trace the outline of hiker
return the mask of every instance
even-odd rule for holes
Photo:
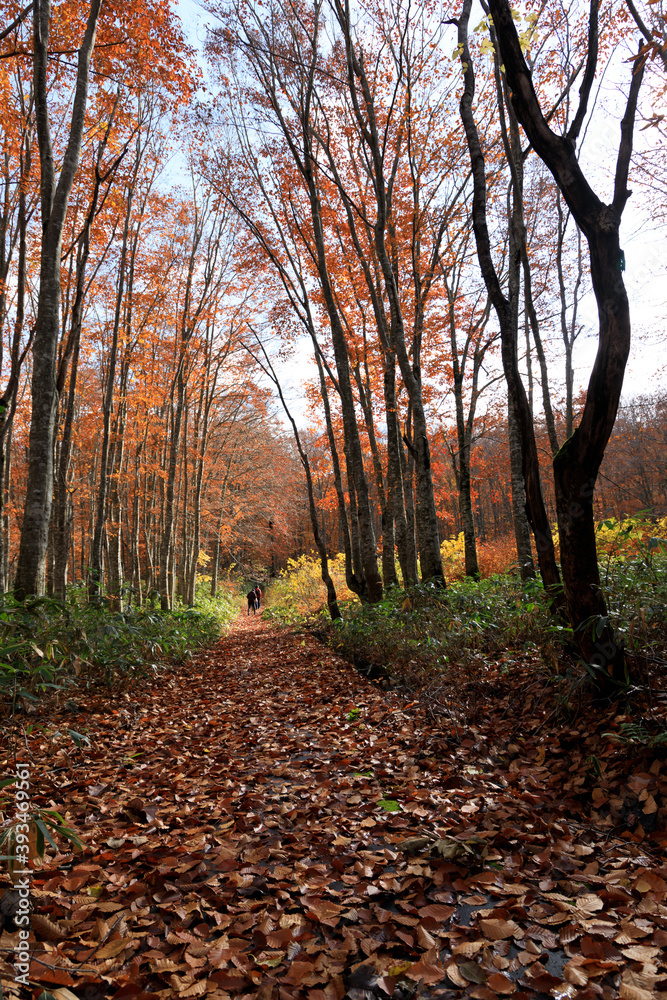
[[[261,605],[261,591],[259,585],[258,585],[253,589],[256,597],[256,608],[259,609]]]
[[[247,598],[248,606],[247,615],[249,615],[251,608],[255,615],[258,604],[256,593],[254,589],[247,593]]]

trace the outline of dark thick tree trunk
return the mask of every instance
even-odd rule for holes
[[[490,0],[490,7],[516,114],[535,150],[552,173],[589,245],[593,288],[598,305],[599,327],[598,351],[589,382],[587,398],[580,424],[553,459],[562,565],[569,614],[585,661],[599,669],[604,688],[627,679],[623,649],[607,624],[607,608],[601,588],[597,560],[593,503],[596,478],[616,417],[630,345],[630,317],[627,295],[622,278],[619,233],[621,216],[630,193],[627,187],[637,101],[643,74],[644,60],[633,63],[633,74],[621,131],[612,204],[604,204],[594,193],[583,174],[576,157],[575,145],[587,112],[587,104],[595,76],[598,48],[597,0],[592,0],[589,27],[589,53],[581,88],[579,109],[566,136],[554,134],[543,116],[523,54],[507,0]]]
[[[512,515],[519,570],[521,580],[534,579],[535,571],[532,552],[530,526],[526,513],[526,496],[524,484],[521,440],[513,407],[508,399],[508,408],[507,412],[511,486],[511,499]]]
[[[465,575],[474,579],[479,579],[479,566],[477,554],[475,529],[471,493],[471,482],[469,456],[469,445],[464,443],[464,454],[459,460],[459,507],[464,538],[464,553]]]
[[[410,561],[409,578],[417,581],[418,577],[417,546],[416,525],[414,495],[414,478],[415,462],[411,439],[411,409],[409,405],[405,425],[405,434],[399,444],[400,451],[404,493],[407,535],[408,541],[407,550]]]

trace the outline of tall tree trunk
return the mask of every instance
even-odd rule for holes
[[[373,232],[375,250],[381,268],[385,291],[390,307],[390,336],[412,409],[414,454],[416,479],[416,525],[422,578],[445,586],[431,468],[429,440],[422,396],[420,361],[420,339],[419,323],[423,318],[423,312],[418,308],[411,362],[407,348],[403,312],[395,267],[387,243],[393,181],[385,177],[383,139],[375,115],[375,100],[366,72],[364,60],[355,49],[352,33],[349,4],[335,0],[336,15],[345,39],[348,74],[348,90],[362,140],[366,149],[365,160],[372,178],[377,211]]]
[[[10,353],[10,370],[7,386],[0,400],[0,520],[4,528],[0,533],[0,594],[8,590],[9,538],[9,516],[5,511],[5,502],[8,494],[5,484],[5,470],[10,464],[9,450],[14,416],[17,404],[20,372],[33,338],[32,332],[23,351],[21,345],[24,329],[26,288],[27,284],[27,237],[28,215],[26,204],[25,185],[31,169],[31,152],[30,137],[27,133],[21,157],[17,224],[19,248],[16,282],[16,311]],[[4,323],[4,303],[0,318]],[[5,280],[1,296],[5,299]],[[10,264],[7,259],[3,272]],[[2,242],[4,254],[4,238]]]
[[[484,310],[482,321],[476,325],[471,323],[460,358],[457,337],[457,320],[455,308],[456,298],[454,287],[445,279],[448,302],[448,314],[452,364],[458,453],[455,462],[455,473],[459,495],[459,509],[464,540],[464,556],[465,574],[476,580],[480,577],[476,543],[476,537],[472,499],[471,452],[473,431],[477,400],[479,372],[486,350],[479,342],[480,330],[485,328],[488,309]],[[464,412],[464,380],[470,351],[475,333],[478,339],[473,351],[473,367],[471,397],[467,421]]]
[[[560,580],[550,526],[542,494],[539,472],[539,465],[532,416],[518,366],[516,318],[518,314],[518,269],[517,212],[513,213],[510,234],[510,276],[513,282],[509,300],[503,293],[492,257],[486,210],[486,177],[484,157],[473,112],[475,81],[473,65],[468,43],[468,27],[472,0],[464,0],[463,10],[458,22],[459,48],[465,83],[460,102],[460,110],[469,149],[473,179],[473,226],[481,271],[500,326],[502,359],[510,403],[518,429],[521,445],[522,467],[528,517],[535,536],[541,575],[555,611],[562,603]],[[514,200],[520,198],[520,187],[513,175]],[[510,170],[514,164],[510,156]]]
[[[59,337],[60,279],[62,234],[71,190],[78,167],[85,119],[90,59],[93,51],[101,0],[91,0],[83,42],[79,50],[75,94],[67,144],[59,177],[56,183],[47,96],[48,84],[48,54],[51,7],[50,0],[33,0],[33,56],[36,120],[41,169],[40,192],[42,223],[42,234],[37,318],[33,350],[32,409],[29,437],[28,475],[15,590],[18,599],[23,601],[29,594],[40,595],[44,592],[46,559],[53,486],[53,456],[57,411],[56,362]]]
[[[139,463],[138,459],[135,468],[135,486],[132,501],[132,521],[130,541],[130,553],[131,573],[129,583],[130,587],[130,599],[134,598],[134,602],[138,608],[143,606],[143,590],[139,544],[140,510],[141,510],[139,490]]]
[[[587,113],[588,99],[594,82],[598,51],[598,0],[591,0],[588,58],[582,83],[578,110],[566,136],[559,136],[550,129],[542,113],[506,0],[490,0],[491,11],[515,111],[533,147],[552,173],[576,221],[588,239],[592,281],[598,307],[599,323],[599,343],[580,424],[553,459],[562,567],[569,614],[585,660],[599,670],[603,689],[627,680],[624,651],[607,622],[607,610],[601,586],[597,558],[593,503],[596,478],[616,417],[630,345],[630,317],[627,295],[622,278],[619,232],[622,213],[630,194],[627,186],[638,96],[644,69],[643,58],[633,64],[633,74],[621,130],[612,204],[604,204],[591,189],[576,158],[575,145]]]
[[[70,333],[59,363],[56,387],[60,399],[64,390],[68,365],[72,362],[54,485],[54,504],[52,521],[53,573],[52,585],[54,594],[64,600],[66,592],[67,570],[70,540],[72,504],[68,488],[68,478],[71,459],[73,428],[80,344],[84,307],[86,269],[90,253],[90,239],[93,220],[97,212],[101,182],[110,176],[119,160],[103,179],[100,168],[110,131],[110,123],[105,136],[98,148],[95,166],[95,181],[91,202],[82,231],[79,237],[76,261],[75,295],[71,313]]]
[[[565,438],[571,437],[574,431],[574,378],[573,357],[574,345],[578,335],[578,310],[580,290],[583,278],[584,268],[582,254],[582,245],[581,230],[577,226],[577,272],[572,299],[572,311],[569,324],[567,314],[567,293],[563,263],[563,249],[568,218],[563,211],[561,201],[561,194],[559,189],[557,197],[558,223],[558,238],[556,259],[560,299],[560,315],[561,333],[565,355],[565,387],[566,393],[565,416],[566,421]]]
[[[318,197],[310,166],[307,171],[311,193],[311,204],[318,258],[318,267],[331,328],[338,380],[337,385],[341,401],[348,486],[350,494],[351,516],[350,526],[354,548],[355,535],[358,540],[359,568],[355,570],[355,576],[361,577],[361,590],[359,595],[364,601],[377,602],[382,598],[382,583],[377,564],[376,541],[371,504],[355,410],[346,340],[331,287],[326,260],[325,244]],[[355,512],[352,511],[352,496],[354,496]]]
[[[8,510],[4,507],[1,527],[2,533],[2,563],[0,567],[6,587],[10,577],[11,522]],[[6,455],[4,463],[3,478],[0,484],[7,502],[12,500],[12,454],[11,450],[12,432],[11,425],[6,434]]]
[[[220,513],[214,539],[212,562],[211,583],[210,591],[211,597],[215,598],[217,595],[219,568],[221,551],[220,538],[220,533],[222,526],[223,509],[221,503]],[[273,574],[273,566],[272,568],[272,576]]]
[[[365,372],[365,385],[362,379],[359,362],[354,367],[354,373],[369,440],[381,513],[382,555],[382,578],[384,587],[395,585],[397,581],[395,562],[395,541],[393,505],[390,501],[386,487],[382,463],[376,438],[371,399],[370,377],[367,366]]]
[[[306,477],[309,511],[314,540],[320,557],[321,575],[327,591],[327,606],[332,620],[336,620],[341,618],[335,586],[329,570],[329,558],[324,540],[321,533],[316,505],[311,471],[308,456],[304,448],[295,422],[285,400],[280,383],[266,351],[262,344],[258,341],[264,360],[262,366],[270,377],[277,390],[283,409],[292,427],[293,435]]]
[[[412,445],[412,434],[411,421],[412,415],[411,406],[408,406],[405,424],[405,433],[399,443],[403,482],[408,544],[407,549],[410,562],[409,568],[410,578],[418,579],[416,522],[414,498],[414,471],[415,467],[414,452]],[[405,449],[402,447],[405,442]]]
[[[321,397],[323,402],[328,441],[331,455],[335,489],[337,498],[340,529],[342,537],[346,571],[346,583],[348,588],[360,597],[363,587],[363,580],[358,574],[363,571],[359,565],[358,546],[353,548],[352,533],[350,521],[354,526],[354,519],[351,513],[349,522],[347,511],[337,444],[334,432],[329,399],[329,393],[319,349],[315,342],[315,356],[317,362]]]
[[[509,448],[512,516],[520,576],[522,580],[532,579],[536,576],[532,552],[530,526],[526,512],[526,496],[524,484],[522,451],[521,440],[515,414],[515,408],[508,399],[507,415]]]
[[[88,590],[90,601],[99,600],[103,581],[103,551],[105,527],[108,510],[108,497],[113,466],[111,430],[119,347],[119,343],[129,241],[129,236],[134,190],[134,183],[128,189],[121,253],[118,272],[118,278],[111,344],[108,357],[103,399],[103,434],[100,455],[99,484],[97,493],[95,523],[91,551]]]
[[[417,555],[414,543],[414,532],[411,536],[408,528],[401,457],[402,447],[396,390],[395,358],[392,352],[384,352],[383,386],[387,429],[387,486],[388,502],[391,506],[394,524],[396,546],[404,587],[411,588],[417,581]]]
[[[170,432],[163,513],[162,537],[160,543],[160,574],[159,587],[162,610],[169,610],[173,606],[175,583],[175,563],[174,527],[178,521],[175,500],[176,478],[191,361],[189,354],[191,340],[219,284],[218,253],[225,226],[225,218],[219,214],[210,193],[204,197],[202,205],[198,203],[198,191],[195,185],[193,192],[195,207],[180,318],[180,339],[175,360],[176,370],[169,401]],[[198,272],[199,249],[205,243],[205,250],[203,272]],[[195,276],[201,281],[195,286]]]
[[[78,328],[71,361],[69,384],[58,459],[58,470],[55,480],[53,530],[54,566],[53,591],[63,601],[66,595],[67,573],[72,522],[72,507],[68,482],[72,445],[81,330],[80,317],[74,319]]]
[[[180,449],[180,439],[185,393],[185,383],[182,371],[182,363],[179,358],[175,390],[171,403],[172,416],[170,422],[171,428],[166,476],[164,485],[165,493],[163,511],[163,521],[159,560],[160,570],[159,587],[162,610],[171,610],[173,603],[173,580],[172,576],[173,556],[173,531],[175,520],[175,494],[178,465],[178,456]]]

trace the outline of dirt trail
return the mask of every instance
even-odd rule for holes
[[[637,845],[596,838],[566,820],[562,791],[543,765],[544,752],[517,767],[479,734],[436,756],[419,707],[373,686],[311,636],[274,628],[244,612],[220,644],[169,676],[109,699],[103,693],[61,712],[56,724],[88,733],[92,746],[74,752],[43,740],[32,740],[35,793],[63,808],[85,842],[83,855],[58,855],[33,880],[34,909],[43,915],[30,973],[35,987],[19,995],[36,999],[45,986],[59,999],[186,997],[333,1000],[420,996],[447,997],[619,997],[647,1000],[660,986],[659,957],[667,933],[659,928],[666,882]],[[10,965],[0,962],[6,996],[14,996]],[[621,973],[635,992],[618,992]]]

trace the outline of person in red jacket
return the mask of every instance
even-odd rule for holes
[[[259,610],[261,603],[261,591],[259,585],[254,588],[254,592],[256,597],[256,606]]]

